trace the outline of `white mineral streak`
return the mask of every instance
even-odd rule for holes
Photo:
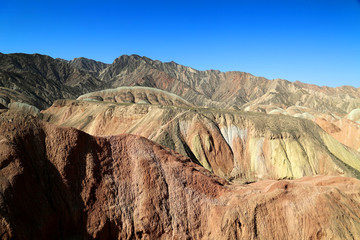
[[[228,144],[231,148],[232,149],[234,149],[233,142],[238,136],[239,139],[240,137],[243,147],[246,142],[248,134],[248,130],[246,129],[241,129],[234,125],[232,125],[228,127],[224,127],[220,128],[220,130],[224,138]]]

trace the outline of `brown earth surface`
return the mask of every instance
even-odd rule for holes
[[[360,181],[352,178],[325,176],[315,176],[292,180],[270,180],[247,184],[231,184],[193,163],[189,159],[178,154],[142,137],[126,134],[108,137],[94,137],[75,129],[57,127],[40,121],[30,116],[18,115],[11,111],[5,111],[0,116],[0,232],[3,239],[260,239],[360,239]]]

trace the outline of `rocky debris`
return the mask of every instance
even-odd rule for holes
[[[356,239],[360,237],[360,180],[351,178],[324,176],[316,176],[293,180],[270,180],[247,184],[228,183],[182,156],[142,137],[127,134],[108,137],[94,137],[72,128],[62,128],[41,122],[30,116],[19,115],[11,111],[0,114],[0,233],[3,239],[195,239]]]
[[[360,154],[344,146],[311,121],[305,119],[282,115],[272,115],[258,113],[187,107],[128,104],[66,100],[54,102],[52,107],[42,112],[46,121],[59,126],[74,127],[93,135],[108,136],[124,133],[141,135],[191,158],[195,162],[218,175],[227,179],[237,179],[245,181],[264,179],[297,178],[316,174],[329,175],[340,175],[360,178]]]

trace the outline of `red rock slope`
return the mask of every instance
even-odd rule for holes
[[[33,118],[15,115],[9,111],[0,115],[0,232],[3,239],[231,239],[239,238],[248,239],[355,239],[360,237],[360,181],[355,179],[340,177],[309,177],[292,181],[263,181],[247,185],[229,184],[186,158],[142,137],[127,134],[110,137],[95,137],[71,128],[62,128],[43,123]]]

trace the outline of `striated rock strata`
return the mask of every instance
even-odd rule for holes
[[[261,179],[299,178],[305,176],[320,174],[325,175],[340,175],[360,178],[360,153],[345,147],[311,121],[304,119],[287,116],[214,109],[205,109],[190,107],[108,103],[92,101],[61,100],[54,103],[52,107],[42,112],[45,120],[57,125],[77,128],[93,135],[107,136],[128,133],[141,135],[191,158],[193,160],[219,176],[229,179],[237,179],[245,181]]]
[[[90,93],[79,96],[77,100],[100,101],[108,102],[125,103],[153,104],[162,105],[189,106],[187,107],[194,106],[184,99],[176,95],[159,89],[146,87],[138,87],[119,87],[115,89],[108,89],[100,91]]]

